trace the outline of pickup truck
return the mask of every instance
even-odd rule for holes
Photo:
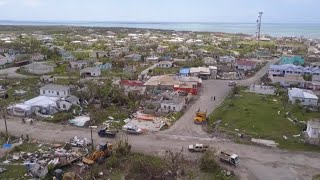
[[[191,152],[204,152],[210,147],[208,145],[198,144],[192,144],[188,146],[188,150]]]
[[[220,161],[228,163],[231,165],[236,166],[240,163],[239,159],[237,154],[233,154],[224,152],[221,151],[220,157]]]

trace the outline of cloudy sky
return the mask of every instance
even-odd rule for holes
[[[263,10],[264,14],[264,22],[275,23],[320,23],[320,0],[0,0],[0,20],[11,20],[34,21],[39,20],[44,21],[48,20],[53,21],[110,21],[168,22],[255,22],[258,12]]]

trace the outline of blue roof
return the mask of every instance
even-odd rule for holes
[[[181,68],[179,71],[180,74],[189,74],[190,72],[190,68]]]

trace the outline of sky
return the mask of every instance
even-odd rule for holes
[[[0,20],[27,21],[113,21],[136,22],[230,22],[255,23],[259,11],[263,11],[263,21],[266,23],[320,23],[320,12],[318,9],[320,6],[320,0],[0,0]]]

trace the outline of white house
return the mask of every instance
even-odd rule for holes
[[[101,75],[101,69],[98,67],[88,67],[86,68],[85,68],[81,70],[80,69],[80,74],[83,75],[88,76],[97,77]]]
[[[203,60],[204,64],[208,66],[211,65],[215,65],[217,63],[216,59],[215,59],[211,57],[205,57]]]
[[[311,90],[307,90],[296,88],[290,88],[292,89],[288,89],[289,102],[290,100],[293,103],[295,103],[297,100],[301,102],[301,105],[306,106],[317,106],[318,104],[318,99],[319,99]]]
[[[157,48],[157,53],[161,53],[160,54],[165,52],[168,51],[169,47],[170,46],[163,46],[159,45]]]
[[[256,63],[255,61],[243,60],[237,60],[236,63],[236,68],[239,70],[248,71],[252,70],[256,68]]]
[[[55,113],[58,112],[57,101],[61,98],[57,97],[39,96],[37,97],[36,97],[27,101],[10,106],[7,109],[9,114],[17,116],[25,117],[30,115],[35,112],[39,112],[43,114],[50,114],[50,115]]]
[[[68,110],[70,109],[72,105],[78,105],[80,104],[79,99],[78,97],[72,96],[68,96],[67,98],[63,98],[57,101],[57,105],[59,109],[60,108],[62,110]]]
[[[190,69],[190,76],[198,77],[199,76],[203,76],[201,75],[206,76],[210,76],[211,74],[211,72],[209,68],[207,67],[193,67],[191,68]]]
[[[160,68],[171,68],[173,66],[173,62],[171,61],[162,61],[158,63],[157,62],[157,67]]]
[[[151,63],[158,62],[159,61],[159,57],[155,56],[151,56],[146,58],[146,62]]]
[[[40,53],[35,53],[31,55],[31,60],[38,61],[45,60],[46,58],[46,56]]]
[[[177,98],[179,99],[169,100],[165,100],[161,102],[161,107],[162,109],[171,111],[178,112],[182,110],[185,104],[185,99],[183,98]]]
[[[23,68],[26,72],[38,75],[48,74],[49,73],[54,72],[54,67],[56,66],[42,63],[34,63],[36,62],[23,66]]]
[[[48,84],[40,88],[40,95],[44,96],[53,97],[59,97],[64,98],[70,95],[70,88],[67,86],[60,85],[54,84]]]
[[[222,56],[219,58],[219,62],[224,63],[235,63],[236,59],[234,57],[230,56]]]
[[[89,62],[87,61],[70,61],[70,67],[74,69],[82,69],[88,66]]]
[[[320,139],[320,120],[311,120],[313,121],[308,121],[307,124],[307,128],[306,132],[308,136],[308,138]]]
[[[271,65],[269,68],[269,75],[279,76],[290,75],[296,75],[300,76],[308,74],[309,75],[315,76],[319,76],[320,74],[320,68],[318,67],[310,67],[296,66],[292,64],[286,64],[282,65]]]

